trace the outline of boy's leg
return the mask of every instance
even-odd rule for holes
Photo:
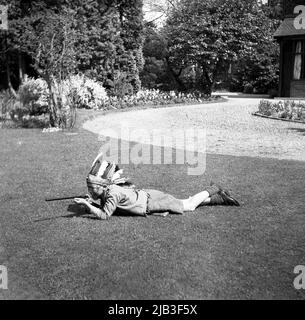
[[[216,185],[211,185],[213,186],[206,187],[205,190],[193,196],[188,199],[182,200],[184,207],[184,211],[193,211],[199,206],[203,204],[208,204],[211,202],[211,198],[212,196],[217,194],[220,190],[220,188]]]
[[[205,190],[187,199],[178,199],[170,195],[157,190],[145,190],[149,196],[148,203],[148,213],[164,212],[169,211],[173,213],[177,213],[181,214],[184,212],[194,211],[198,206],[203,205],[225,204],[226,205],[239,205],[237,201],[233,198],[226,195],[220,187],[216,185],[212,185],[205,188]]]
[[[207,205],[219,205],[240,206],[239,202],[222,189],[217,185],[213,184],[212,186],[206,188],[206,190],[193,196],[188,199],[182,200],[184,207],[184,211],[194,211],[197,207]]]
[[[213,205],[224,205],[225,203],[225,202],[222,196],[218,193],[219,194],[215,194],[210,197],[206,200],[202,202],[199,206],[200,208],[200,206]]]
[[[202,202],[199,206],[202,206],[211,204],[212,200],[214,196],[210,197],[209,197]]]
[[[149,214],[162,213],[169,212],[179,214],[183,214],[184,210],[184,208],[182,200],[180,200],[171,195],[158,190],[146,189],[143,190],[146,191],[148,195],[147,212]]]

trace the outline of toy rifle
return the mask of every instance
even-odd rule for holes
[[[81,198],[85,199],[88,198],[88,195],[82,195],[80,196],[73,196],[69,197],[55,198],[48,198],[44,200],[48,202],[55,201],[70,200],[76,198]]]

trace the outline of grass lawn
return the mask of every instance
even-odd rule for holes
[[[203,176],[192,177],[186,174],[186,167],[174,165],[138,166],[122,166],[138,187],[162,189],[179,197],[186,197],[201,190],[212,179],[229,188],[242,203],[241,207],[204,207],[189,215],[147,218],[114,216],[109,221],[100,221],[85,215],[76,215],[80,212],[71,201],[45,202],[45,197],[70,196],[86,193],[85,177],[100,146],[97,136],[76,127],[71,133],[63,132],[45,134],[36,129],[0,130],[0,265],[8,266],[9,290],[0,291],[0,298],[105,299],[238,299],[305,298],[304,292],[293,289],[293,270],[296,265],[305,264],[304,255],[305,228],[303,195],[305,162],[213,155],[207,155],[207,170]]]

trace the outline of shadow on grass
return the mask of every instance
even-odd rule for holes
[[[302,133],[300,134],[305,135],[305,127],[304,129],[302,128],[288,128],[288,130],[293,131],[298,133]]]
[[[8,119],[0,118],[0,128],[7,129],[19,129],[17,128],[24,129],[42,129],[49,126],[49,122],[47,121],[36,118],[25,120],[14,121],[10,119]]]
[[[50,221],[63,218],[71,219],[72,218],[79,218],[91,220],[99,220],[97,221],[101,220],[88,212],[85,208],[79,205],[75,204],[70,204],[67,209],[68,212],[71,212],[71,214],[62,215],[45,218],[38,219],[33,221],[35,223],[39,222]],[[116,210],[113,215],[115,216],[132,217],[141,217],[142,219],[142,216],[130,214],[123,213],[118,210]]]
[[[70,214],[62,215],[51,217],[34,220],[34,222],[41,222],[54,220],[62,218],[82,218],[94,220],[99,220],[98,218],[91,215],[86,211],[86,209],[76,204],[70,204],[68,207],[67,211],[72,213]]]

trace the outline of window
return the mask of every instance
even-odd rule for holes
[[[295,41],[294,60],[294,67],[293,78],[296,80],[305,79],[305,40]]]

